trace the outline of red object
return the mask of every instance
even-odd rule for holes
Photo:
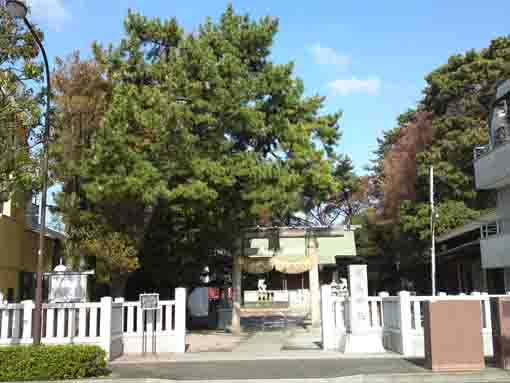
[[[208,290],[208,297],[210,300],[219,299],[220,299],[220,290],[219,288],[215,288],[209,287]]]

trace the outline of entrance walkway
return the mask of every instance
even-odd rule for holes
[[[320,330],[310,331],[294,328],[295,329],[269,330],[246,333],[239,337],[227,333],[210,331],[198,332],[188,334],[186,343],[188,344],[187,352],[183,354],[138,354],[124,355],[113,362],[119,364],[167,362],[188,362],[262,360],[272,359],[276,360],[293,359],[320,359],[337,358],[341,355],[336,352],[323,351],[320,346]]]
[[[288,351],[321,351],[320,344],[320,333],[314,332],[308,332],[305,330],[289,329],[291,330],[257,332],[244,341],[239,343],[232,351],[234,353],[245,353],[269,355],[273,355]]]

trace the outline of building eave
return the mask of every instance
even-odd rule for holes
[[[440,236],[436,237],[436,243],[440,243],[445,242],[453,238],[458,237],[464,234],[472,231],[477,230],[483,225],[489,222],[493,222],[497,220],[498,216],[495,210],[489,213],[482,216],[475,220],[469,221],[469,222],[450,231]]]

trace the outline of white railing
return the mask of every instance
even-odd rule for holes
[[[154,318],[150,313],[143,315],[139,302],[128,302],[124,303],[124,310],[123,314],[124,318],[124,326],[123,330],[125,335],[136,334],[140,334],[144,331],[151,330],[152,325],[157,333],[173,333],[175,330],[175,316],[176,304],[175,300],[169,300],[167,301],[159,301],[160,309],[157,310]]]
[[[492,339],[492,328],[490,302],[490,298],[499,295],[491,295],[476,293],[469,295],[456,295],[448,296],[443,293],[436,297],[426,296],[411,296],[409,292],[402,291],[396,296],[390,296],[386,293],[381,293],[375,297],[368,297],[369,327],[367,331],[374,333],[380,330],[383,345],[387,350],[402,354],[409,357],[424,357],[424,334],[423,323],[425,302],[433,300],[479,300],[481,307],[481,318],[484,354],[488,356],[493,356]],[[350,328],[348,312],[349,308],[349,298],[343,298],[331,296],[331,286],[322,286],[322,334],[323,348],[327,350],[340,350]]]
[[[382,299],[384,326],[385,328],[393,330],[400,330],[399,305],[399,301],[398,297],[389,297],[389,296]]]
[[[156,311],[145,311],[141,310],[139,302],[128,302],[124,304],[124,310],[123,314],[124,322],[124,345],[126,353],[141,353],[144,347],[143,341],[148,352],[152,352],[152,337],[155,337],[154,347],[156,352],[182,352],[184,345],[178,345],[176,341],[179,331],[185,324],[185,316],[183,321],[180,317],[185,308],[179,308],[176,300],[160,301],[160,309]],[[151,340],[144,338],[144,334]]]
[[[339,350],[345,345],[346,339],[346,334],[350,331],[349,314],[350,306],[348,297],[338,296],[333,296],[330,285],[324,285],[321,289],[322,331],[322,340],[323,348],[327,350]],[[367,323],[368,327],[366,330],[377,333],[382,332],[382,328],[384,321],[383,303],[380,295],[376,297],[368,297],[367,302],[367,308],[368,318]]]
[[[184,352],[185,346],[186,293],[185,289],[176,289],[176,299],[171,301],[160,301],[160,310],[153,312],[153,316],[142,311],[138,302],[126,302],[122,299],[113,300],[109,297],[103,297],[100,302],[54,304],[44,304],[42,315],[42,344],[94,344],[100,346],[106,351],[109,358],[113,359],[125,353],[142,353],[142,342],[145,334],[156,334],[156,352]],[[32,332],[32,324],[34,304],[31,300],[16,304],[5,304],[0,301],[0,345],[29,344],[33,343]]]
[[[487,239],[491,237],[510,233],[510,219],[502,219],[491,222],[485,224],[480,227],[481,239]]]
[[[321,289],[321,315],[322,319],[321,330],[322,345],[325,350],[337,350],[342,342],[347,328],[347,312],[348,308],[346,304],[346,298],[336,296],[332,296],[332,290],[330,285],[324,285]]]
[[[380,296],[373,297],[368,297],[368,302],[369,324],[370,328],[382,328],[383,324],[383,313],[382,300]]]
[[[46,304],[43,305],[42,318],[42,342],[47,343],[100,343],[101,331],[99,320],[101,313],[108,309],[105,303],[109,302],[111,308],[111,297],[109,301],[103,301],[99,303]],[[0,344],[25,344],[32,343],[32,316],[34,305],[33,301],[25,301],[19,304],[0,305]]]
[[[383,298],[384,312],[391,312],[389,315],[393,317],[398,316],[402,325],[400,328],[395,328],[394,324],[385,316],[384,320],[383,337],[385,347],[389,350],[401,353],[406,356],[415,357],[420,357],[424,356],[424,342],[423,313],[424,303],[433,299],[429,296],[412,296],[406,292],[401,292],[398,297],[393,297]],[[492,339],[492,328],[490,304],[490,298],[498,295],[481,294],[476,292],[469,295],[455,295],[449,296],[442,294],[433,298],[436,300],[476,300],[480,301],[481,309],[481,318],[484,354],[487,356],[493,356]]]

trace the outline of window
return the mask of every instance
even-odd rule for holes
[[[32,197],[28,202],[26,206],[25,212],[25,216],[26,224],[27,224],[31,227],[35,228],[39,226],[39,210],[38,199],[37,201],[38,196],[36,195],[32,195]]]

